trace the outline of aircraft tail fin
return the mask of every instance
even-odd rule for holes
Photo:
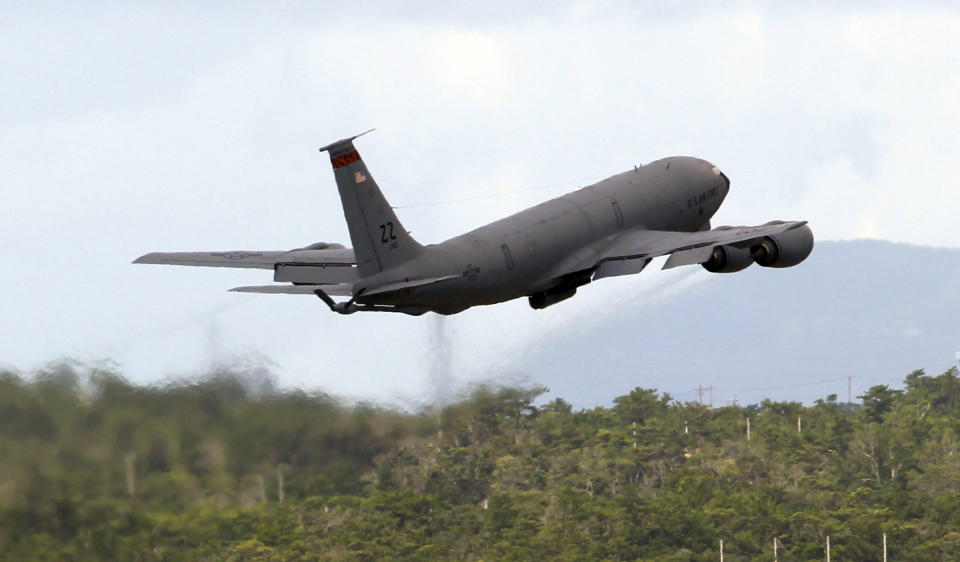
[[[374,180],[353,144],[353,140],[367,132],[337,141],[321,148],[321,152],[328,151],[332,165],[353,247],[359,275],[364,277],[392,268],[415,258],[421,254],[423,247],[405,230]]]

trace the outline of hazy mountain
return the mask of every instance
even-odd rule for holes
[[[954,364],[954,351],[960,349],[960,250],[924,247],[877,241],[819,242],[810,257],[797,267],[779,271],[755,266],[736,274],[713,275],[673,297],[650,303],[639,302],[622,308],[595,326],[546,339],[530,353],[523,369],[557,395],[584,407],[602,404],[636,386],[657,388],[683,400],[697,400],[701,384],[704,403],[710,398],[708,387],[713,386],[713,404],[728,404],[733,398],[750,404],[764,399],[811,401],[835,393],[841,401],[847,400],[847,376],[851,378],[854,399],[872,384],[899,385],[905,375],[921,367],[936,375]]]

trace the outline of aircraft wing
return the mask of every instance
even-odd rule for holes
[[[688,232],[645,230],[635,230],[618,234],[608,239],[588,252],[573,257],[574,261],[563,264],[560,274],[596,268],[595,278],[637,273],[653,258],[671,254],[663,268],[667,269],[683,265],[702,263],[710,257],[713,248],[718,245],[730,245],[738,247],[748,247],[755,241],[766,236],[786,232],[805,225],[807,221],[773,221],[759,226],[725,226],[706,231]]]
[[[601,261],[612,259],[632,259],[642,257],[654,257],[718,245],[749,246],[752,241],[763,237],[788,231],[805,225],[807,221],[795,221],[787,222],[778,221],[758,226],[720,227],[711,230],[691,233],[681,232],[639,230],[620,235],[606,252]]]
[[[277,251],[224,251],[222,252],[155,252],[146,254],[134,260],[134,264],[157,264],[195,266],[245,268],[273,269],[276,262],[276,258],[287,252]]]
[[[238,292],[254,292],[273,293],[282,292],[298,294],[290,288],[302,286],[331,287],[334,292],[340,284],[349,287],[358,279],[353,250],[337,245],[318,243],[311,247],[287,251],[228,251],[206,252],[157,252],[145,254],[132,263],[212,267],[269,269],[274,271],[273,281],[293,283],[292,286],[284,285],[238,288]],[[305,294],[313,292],[308,290]]]
[[[246,250],[199,252],[152,252],[139,257],[132,263],[141,264],[157,264],[191,266],[241,268],[275,269],[278,264],[312,265],[317,266],[329,264],[342,265],[355,265],[354,251],[347,249],[300,249],[287,251],[250,251]]]

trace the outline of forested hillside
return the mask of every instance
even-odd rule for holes
[[[719,540],[724,540],[725,560],[772,560],[776,538],[779,560],[823,560],[826,536],[831,538],[833,560],[880,560],[882,535],[887,534],[891,560],[960,560],[960,378],[954,369],[932,378],[919,371],[906,376],[903,391],[875,385],[853,406],[829,396],[808,407],[785,402],[711,408],[639,388],[613,400],[613,407],[574,411],[563,398],[544,399],[544,389],[480,387],[442,411],[406,412],[362,404],[348,406],[322,394],[264,392],[242,376],[220,371],[199,382],[146,387],[129,384],[119,373],[60,364],[28,377],[0,371],[0,558],[12,560],[239,560],[402,559],[719,560]]]

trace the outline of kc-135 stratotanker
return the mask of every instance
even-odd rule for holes
[[[527,297],[532,308],[541,309],[574,296],[579,287],[602,278],[640,273],[654,257],[670,255],[662,268],[699,264],[710,272],[727,273],[739,271],[755,263],[765,267],[789,267],[800,263],[811,253],[815,239],[806,221],[772,221],[759,226],[723,226],[711,229],[710,222],[730,190],[730,179],[714,165],[697,157],[673,156],[639,166],[437,244],[421,245],[405,230],[353,144],[358,135],[329,144],[319,150],[329,153],[353,248],[323,242],[288,251],[155,252],[139,257],[134,263],[273,269],[275,285],[237,287],[230,291],[316,295],[340,315],[361,311],[385,311],[419,315],[429,311],[450,315],[473,307]],[[347,297],[337,303],[332,297]]]

